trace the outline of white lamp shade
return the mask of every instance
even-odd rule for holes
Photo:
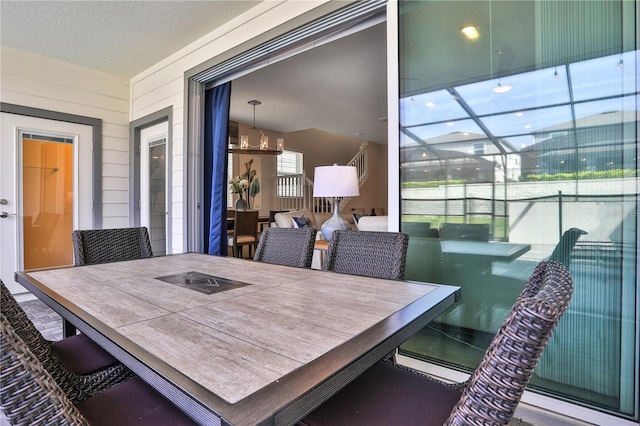
[[[334,165],[332,166],[324,166],[316,167],[314,177],[314,186],[313,197],[346,197],[359,196],[359,189],[356,166],[342,166]]]

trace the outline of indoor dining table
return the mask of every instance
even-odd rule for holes
[[[424,283],[386,280],[256,262],[236,258],[187,253],[138,260],[16,273],[17,281],[112,354],[198,422],[207,425],[293,424],[457,301],[459,297],[459,287]]]

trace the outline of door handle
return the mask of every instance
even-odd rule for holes
[[[0,218],[7,218],[9,216],[14,216],[17,214],[13,213],[7,213],[6,211],[2,211],[1,213],[0,211]]]

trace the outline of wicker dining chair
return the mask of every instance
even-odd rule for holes
[[[11,424],[24,425],[71,425],[75,426],[148,425],[168,424],[173,425],[194,425],[195,423],[137,376],[76,404],[71,400],[50,372],[22,339],[2,312],[0,316],[0,405],[3,414]]]
[[[388,360],[379,361],[301,421],[299,425],[374,425],[378,424],[423,425],[507,425],[512,417],[528,382],[543,351],[552,333],[569,304],[573,290],[573,281],[566,268],[559,262],[542,262],[536,269],[488,348],[478,367],[466,382],[458,384],[446,384],[411,369],[393,364]]]
[[[253,259],[254,261],[305,268],[310,268],[312,261],[317,230],[309,227],[305,228],[280,228],[270,227],[263,231]]]
[[[25,313],[2,281],[0,279],[0,310],[6,317],[13,329],[21,338],[63,389],[71,401],[75,403],[133,377],[132,372],[84,334],[79,334],[54,342],[46,340]]]
[[[236,211],[235,214],[233,234],[228,237],[228,244],[232,249],[233,256],[242,257],[242,251],[244,246],[249,246],[249,254],[251,257],[253,247],[255,249],[258,243],[258,210],[254,210],[250,211]]]
[[[344,230],[346,231],[334,231],[328,247],[323,269],[331,271],[349,274],[395,280],[404,280],[405,272],[406,256],[409,238],[408,234],[391,232],[357,231]]]
[[[153,257],[148,231],[146,227],[133,227],[131,228],[99,229],[95,230],[73,230],[72,237],[74,249],[74,262],[76,266],[88,264],[95,264]]]

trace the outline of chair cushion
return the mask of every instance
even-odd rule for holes
[[[240,244],[257,243],[256,239],[252,236],[247,236],[241,235],[237,237],[237,243]],[[232,237],[229,241],[229,245],[233,245],[233,239]]]
[[[181,425],[192,425],[196,424],[165,398],[148,385],[138,376],[78,403],[77,408],[92,426],[133,425],[145,426],[170,425],[174,426]]]
[[[363,374],[302,420],[300,424],[307,425],[442,425],[448,418],[452,409],[460,398],[461,392],[453,388],[385,361],[380,361],[367,370]]]
[[[82,375],[90,374],[116,364],[118,361],[112,356],[84,334],[78,334],[64,339],[60,341],[52,342],[51,348],[58,356],[62,364],[70,371],[77,374]]]

